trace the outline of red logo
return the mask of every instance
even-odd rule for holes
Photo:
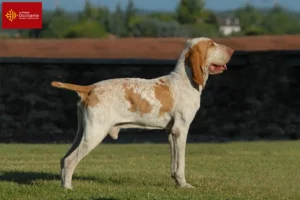
[[[42,27],[42,2],[2,2],[2,29],[41,29]]]

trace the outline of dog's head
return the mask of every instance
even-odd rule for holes
[[[196,84],[204,86],[204,76],[210,74],[219,74],[223,72],[223,71],[227,69],[226,65],[229,61],[234,52],[235,51],[231,48],[221,44],[218,44],[211,39],[202,37],[203,38],[199,38],[189,39],[186,44],[186,48],[189,49],[185,55],[186,60],[188,64],[192,69],[193,75],[193,80]]]

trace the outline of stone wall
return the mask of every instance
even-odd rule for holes
[[[191,126],[189,138],[189,142],[208,141],[223,141],[243,139],[247,140],[260,139],[298,139],[300,135],[300,71],[299,52],[253,52],[241,54],[232,60],[228,71],[220,75],[210,77],[202,97],[201,108]],[[148,61],[130,60],[125,62],[121,60],[108,60],[100,62],[84,60],[55,60],[19,59],[0,59],[0,142],[71,142],[75,136],[77,127],[76,104],[78,98],[76,93],[51,87],[50,83],[54,80],[79,84],[90,84],[104,79],[124,77],[135,77],[152,78],[169,73],[175,65],[175,61]],[[167,142],[167,137],[165,131],[142,131],[134,130],[121,131],[120,138],[117,142]],[[105,142],[116,142],[106,138]]]

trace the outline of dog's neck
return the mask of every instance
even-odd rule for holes
[[[188,50],[186,48],[181,54],[178,60],[174,69],[171,73],[171,74],[175,74],[181,77],[184,81],[189,83],[190,86],[196,89],[201,93],[201,92],[206,84],[207,81],[209,76],[209,73],[207,67],[204,67],[204,69],[207,69],[204,73],[204,82],[203,86],[201,85],[196,84],[193,80],[193,76],[192,67],[189,66],[189,63],[186,62],[186,60],[185,56]]]

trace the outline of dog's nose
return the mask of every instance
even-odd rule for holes
[[[230,48],[228,48],[228,53],[231,55],[233,55],[234,51],[234,49]]]

